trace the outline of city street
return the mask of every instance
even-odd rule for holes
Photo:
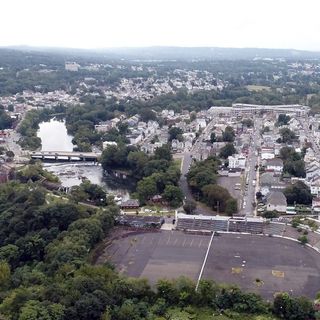
[[[255,211],[254,202],[255,204],[256,182],[256,177],[257,175],[255,166],[258,164],[258,157],[257,148],[260,147],[261,140],[260,139],[261,120],[257,119],[255,122],[255,126],[250,141],[249,151],[247,159],[247,164],[246,169],[244,175],[244,181],[242,193],[242,202],[240,199],[241,207],[240,213],[247,216],[253,216]]]

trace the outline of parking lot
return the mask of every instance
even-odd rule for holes
[[[219,176],[218,179],[217,183],[228,190],[230,194],[233,198],[238,199],[240,198],[241,190],[239,189],[235,189],[235,185],[237,184],[241,184],[241,177],[233,177]]]
[[[320,255],[311,249],[289,240],[261,236],[228,234],[214,237],[203,272],[202,279],[210,279],[220,282],[238,284],[242,289],[259,293],[266,298],[272,298],[273,294],[280,291],[286,291],[296,295],[305,295],[313,299],[320,286]],[[211,236],[186,234],[178,231],[163,231],[154,233],[143,233],[132,235],[116,240],[106,249],[98,263],[102,263],[106,260],[112,261],[119,271],[131,276],[148,278],[153,285],[159,278],[175,278],[181,275],[185,275],[196,281],[199,275]]]
[[[151,283],[155,283],[159,278],[175,278],[184,275],[196,280],[200,271],[202,261],[207,249],[210,238],[209,236],[188,235],[180,232],[168,231],[169,232],[144,233],[128,237],[114,241],[107,251],[107,257],[116,265],[118,270],[130,276],[137,277],[145,277],[149,279]]]
[[[304,295],[313,298],[320,287],[320,255],[310,248],[304,247],[298,243],[288,240],[261,236],[228,234],[224,234],[214,238],[203,273],[203,278],[214,279],[219,282],[232,283],[236,283],[242,288],[249,291],[258,293],[267,298],[272,298],[273,294],[281,291],[285,291],[295,295]]]

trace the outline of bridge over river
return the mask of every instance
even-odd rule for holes
[[[98,159],[101,155],[101,153],[91,152],[77,152],[57,151],[36,151],[32,152],[29,152],[29,156],[33,159],[50,160],[62,162],[63,161],[97,161]]]

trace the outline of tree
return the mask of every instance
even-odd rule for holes
[[[298,241],[303,245],[307,244],[308,243],[308,239],[306,235],[301,235],[303,236],[298,237]]]
[[[10,158],[14,158],[15,155],[13,151],[9,150],[7,151],[6,152],[6,156]]]
[[[297,181],[296,183],[287,187],[284,191],[284,195],[286,196],[287,202],[288,204],[292,205],[297,204],[301,204],[310,205],[312,202],[312,196],[310,190],[310,189],[306,184],[301,181]]]
[[[226,142],[233,142],[235,137],[235,133],[233,128],[229,126],[228,125],[225,129],[225,130],[222,135],[222,140]]]
[[[187,200],[183,206],[183,208],[187,215],[188,214],[193,214],[193,213],[196,208],[196,204],[195,202],[191,200]]]
[[[287,125],[289,122],[291,118],[289,118],[291,117],[285,114],[279,114],[278,119],[276,125],[280,127],[280,126]]]
[[[13,120],[4,110],[0,109],[0,130],[2,130],[6,129],[11,128],[12,124],[13,124]]]
[[[60,304],[54,304],[46,305],[38,301],[34,300],[30,300],[22,307],[21,312],[19,318],[19,320],[40,320],[38,319],[45,320],[62,320],[64,317],[65,307]]]
[[[227,143],[225,146],[220,149],[219,157],[222,158],[226,159],[230,156],[231,156],[236,153],[236,150],[233,144],[234,143]]]
[[[282,143],[286,143],[290,144],[291,143],[295,140],[297,140],[297,137],[293,131],[288,128],[282,128],[281,130],[280,128],[281,141]]]
[[[288,160],[286,161],[285,161],[283,169],[284,173],[287,173],[291,175],[296,177],[300,177],[304,178],[306,176],[305,165],[304,161],[303,160],[291,161],[293,160]]]
[[[5,261],[0,261],[0,287],[3,289],[7,286],[10,280],[11,274],[10,268],[9,264]]]
[[[225,212],[227,200],[231,199],[230,192],[229,194],[228,190],[218,185],[214,185],[210,184],[203,187],[202,191],[204,199],[204,200],[208,205],[214,209],[219,212]]]
[[[181,128],[175,127],[171,127],[168,132],[169,134],[169,140],[170,142],[175,139],[180,140],[178,141],[183,141],[183,135],[182,137],[183,131]]]
[[[180,188],[176,186],[171,185],[167,185],[164,190],[163,196],[164,200],[168,202],[170,206],[175,208],[180,206],[182,202],[183,198],[183,194]]]
[[[216,142],[216,136],[215,132],[212,132],[210,136],[210,142],[212,143]]]
[[[172,156],[170,146],[167,144],[164,145],[160,147],[156,148],[154,155],[154,158],[157,160],[165,160],[170,161],[172,160]]]
[[[228,213],[226,214],[231,215],[237,212],[238,211],[238,207],[237,200],[233,198],[226,200],[226,204],[225,213]]]
[[[139,199],[142,204],[149,200],[151,197],[157,194],[157,187],[156,182],[153,177],[149,176],[144,178],[140,181],[138,183],[137,187],[137,191]]]
[[[142,108],[139,112],[140,117],[141,121],[148,122],[150,120],[155,120],[153,121],[157,120],[157,118],[155,112],[149,108]]]
[[[254,125],[254,123],[252,119],[246,118],[248,119],[243,119],[241,123],[242,123],[242,125],[247,127],[248,128],[252,128]]]
[[[315,319],[315,311],[312,303],[303,297],[297,298],[290,297],[288,293],[281,293],[276,296],[274,300],[273,309],[274,314],[279,317],[283,319],[290,320],[311,319]]]

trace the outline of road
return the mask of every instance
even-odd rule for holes
[[[183,153],[181,168],[181,177],[179,183],[181,189],[185,197],[185,201],[195,201],[193,196],[188,185],[186,175],[188,172],[191,164],[193,160],[193,156],[199,153],[201,143],[203,139],[212,128],[214,126],[215,120],[212,120],[206,127],[198,138],[193,146],[190,151],[186,149]],[[215,212],[210,209],[205,207],[201,207],[201,206],[197,204],[197,208],[194,212],[195,214],[210,215],[215,215]]]
[[[256,187],[257,189],[256,182],[257,174],[255,166],[257,165],[259,160],[258,157],[257,149],[261,144],[260,134],[261,124],[261,119],[256,119],[255,123],[254,130],[250,139],[250,143],[248,156],[247,161],[247,165],[244,178],[245,179],[243,188],[242,193],[242,200],[240,206],[241,209],[240,212],[242,215],[251,216],[255,215],[255,206],[254,208],[255,201]]]

